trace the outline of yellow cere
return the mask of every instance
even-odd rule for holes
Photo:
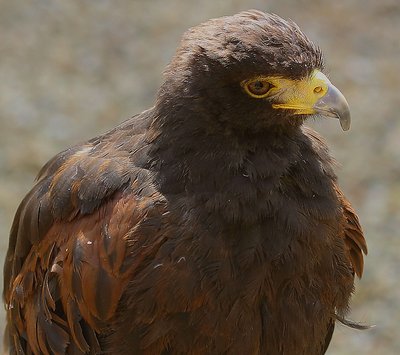
[[[327,93],[329,84],[331,85],[330,81],[323,73],[318,70],[314,70],[310,77],[305,78],[301,80],[294,80],[281,77],[273,77],[261,76],[242,82],[242,85],[247,94],[256,98],[262,98],[271,97],[273,102],[272,107],[276,109],[285,109],[294,110],[293,114],[313,114],[315,111],[313,107],[319,99]],[[256,81],[260,81],[268,83],[272,86],[269,91],[263,95],[255,95],[249,90],[248,86]]]

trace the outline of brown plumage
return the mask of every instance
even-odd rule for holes
[[[340,116],[343,127],[348,129],[349,117],[342,97],[335,91],[334,97],[343,105],[335,111],[327,106],[335,89],[320,72],[323,68],[321,53],[292,22],[257,11],[249,11],[234,16],[211,20],[188,31],[166,73],[154,107],[128,120],[108,133],[66,150],[49,161],[39,173],[36,184],[21,203],[13,223],[4,273],[4,295],[7,311],[6,341],[12,354],[323,354],[328,346],[336,319],[344,319],[354,285],[354,273],[361,277],[366,246],[357,216],[338,186],[331,158],[322,137],[301,124],[308,116],[320,113]],[[304,99],[302,95],[313,82],[319,83]],[[300,82],[306,84],[289,96],[288,92]]]

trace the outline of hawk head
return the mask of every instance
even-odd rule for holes
[[[165,81],[159,92],[158,101],[173,114],[168,116],[177,118],[186,125],[211,130],[261,131],[278,129],[282,130],[298,127],[310,116],[320,115],[339,118],[343,130],[350,129],[350,114],[347,101],[341,93],[329,80],[323,72],[323,60],[321,51],[305,36],[294,22],[285,20],[276,15],[272,15],[253,10],[240,13],[233,16],[214,19],[188,30],[185,34],[174,58],[165,73]]]

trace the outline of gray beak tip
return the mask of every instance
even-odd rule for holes
[[[351,119],[349,106],[345,98],[341,92],[337,88],[331,84],[329,84],[327,94],[317,101],[317,103],[313,106],[316,112],[329,117],[338,118],[340,122],[341,127],[343,131],[348,131],[350,128]]]
[[[350,130],[351,122],[349,114],[347,117],[339,117],[340,124],[343,131],[347,131]]]

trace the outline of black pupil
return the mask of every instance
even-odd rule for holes
[[[263,95],[266,94],[269,90],[271,86],[268,82],[267,82],[259,80],[252,82],[250,86],[250,90],[254,93],[253,94],[259,95]]]
[[[254,85],[255,90],[262,90],[264,87],[264,83],[260,81],[256,81],[254,84]]]

